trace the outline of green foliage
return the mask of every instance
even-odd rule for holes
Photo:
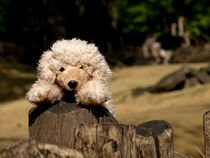
[[[85,12],[85,6],[83,2],[81,1],[83,0],[76,0],[75,3],[75,4],[78,8],[79,12],[79,16],[83,16]]]
[[[210,3],[204,0],[200,0],[202,1],[196,1],[192,8],[192,16],[189,17],[189,21],[187,18],[186,23],[186,29],[190,31],[191,32],[193,36],[199,36],[203,34],[209,29],[210,23],[210,6],[207,4]]]
[[[135,0],[134,1],[124,0],[125,1],[118,0],[114,0],[114,4],[118,11],[119,23],[123,33],[137,32],[141,32],[156,36],[157,36],[165,32],[169,32],[171,23],[177,23],[179,17],[184,15],[185,19],[184,24],[186,30],[190,31],[192,37],[202,36],[204,34],[209,31],[210,21],[210,4],[209,0],[185,0],[181,1],[171,0],[143,0],[139,1]]]
[[[6,33],[5,32],[7,31],[6,24],[6,17],[7,9],[6,9],[11,2],[11,0],[0,0],[0,32]]]

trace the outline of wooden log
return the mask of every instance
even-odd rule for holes
[[[156,149],[155,141],[154,139],[151,131],[141,126],[137,126],[136,129],[136,133],[138,138],[139,137],[138,141],[140,149],[140,153],[141,157],[146,158],[157,158]]]
[[[203,121],[204,135],[205,148],[205,152],[206,158],[210,158],[210,111],[207,111],[203,116]]]
[[[79,152],[73,149],[61,148],[57,146],[48,144],[36,144],[38,143],[34,140],[36,139],[26,139],[28,140],[23,140],[14,144],[12,144],[0,150],[0,157],[3,158],[70,158],[68,157],[75,158],[83,158],[83,155]]]
[[[173,132],[172,127],[168,122],[160,120],[153,120],[155,121],[144,122],[137,126],[137,128],[141,128],[140,127],[147,129],[150,132],[153,137],[155,141],[156,149],[156,153],[158,158],[174,158],[174,153],[173,136]],[[138,131],[137,132],[138,134]]]
[[[107,158],[156,158],[156,153],[154,139],[145,133],[146,134],[136,134],[135,126],[130,125],[116,124],[96,124],[92,125],[81,125],[75,129],[74,135],[75,137],[75,143],[73,148],[83,153],[84,157],[91,158],[102,158],[100,157]]]
[[[33,108],[29,111],[29,136],[34,138],[40,143],[45,143],[54,144],[62,146],[72,147],[74,142],[73,129],[82,124],[106,123],[118,123],[116,119],[102,106],[89,106],[77,105],[76,103],[62,100],[61,101],[52,105],[48,105],[40,106]]]

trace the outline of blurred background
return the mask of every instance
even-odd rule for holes
[[[0,0],[0,147],[13,143],[28,136],[27,121],[27,112],[33,105],[29,104],[24,97],[27,91],[36,78],[36,66],[42,52],[48,49],[56,40],[63,39],[79,38],[96,44],[101,52],[107,60],[114,73],[110,85],[113,95],[113,99],[116,109],[118,120],[122,123],[138,124],[145,121],[159,119],[165,120],[172,124],[174,131],[174,136],[175,150],[182,153],[191,154],[197,157],[203,157],[204,151],[202,123],[202,116],[204,112],[210,109],[210,85],[208,85],[210,72],[208,63],[210,60],[210,0],[135,0],[131,1],[127,0],[74,0],[70,1],[64,0],[24,0],[20,1],[10,0]],[[183,66],[193,69],[190,73],[184,74],[190,80],[184,80],[180,89],[180,84],[174,89],[162,92],[151,93],[151,87],[156,85],[168,75],[177,71],[182,71]],[[205,84],[201,79],[195,80],[190,78],[202,78],[196,74],[204,72],[204,68],[206,73]]]

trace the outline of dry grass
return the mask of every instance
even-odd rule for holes
[[[165,120],[172,124],[174,131],[174,136],[175,150],[182,153],[197,155],[197,157],[202,157],[199,151],[204,152],[202,121],[202,116],[204,112],[210,109],[210,85],[201,85],[188,89],[168,93],[154,94],[146,93],[140,96],[134,97],[130,94],[133,88],[150,86],[154,84],[167,74],[180,68],[183,65],[177,64],[179,65],[171,65],[165,66],[161,65],[155,66],[156,65],[148,66],[136,66],[119,69],[115,69],[113,78],[110,87],[112,91],[118,119],[120,123],[130,124],[134,124],[136,125],[142,122],[152,120]],[[28,111],[32,106],[24,98],[16,101],[0,104],[0,147],[7,145],[21,139],[28,137],[28,131],[27,126],[28,118],[27,120]],[[191,64],[191,66],[199,68],[208,65],[206,64]]]
[[[163,66],[159,65],[157,66],[140,66],[132,67],[116,70],[114,70],[115,74],[110,86],[112,90],[113,94],[113,98],[116,108],[118,120],[122,123],[129,124],[134,124],[136,125],[142,122],[152,120],[165,120],[172,124],[174,131],[174,136],[175,150],[182,153],[191,154],[201,157],[197,149],[199,149],[203,152],[204,151],[203,138],[202,119],[203,113],[210,109],[210,102],[209,98],[210,94],[210,85],[199,85],[195,87],[188,89],[166,93],[158,94],[154,94],[146,93],[142,95],[134,98],[131,94],[131,90],[134,88],[151,86],[158,82],[159,80],[167,74],[178,69],[184,65],[175,65]],[[207,66],[207,64],[191,64],[190,66],[197,68]]]
[[[20,99],[18,100],[6,103],[0,104],[0,147],[1,147],[5,146],[9,144],[28,137],[28,110],[33,106],[27,102],[26,99]]]

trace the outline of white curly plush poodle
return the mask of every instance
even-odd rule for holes
[[[115,113],[111,98],[111,93],[108,87],[108,83],[112,73],[108,65],[96,46],[88,43],[79,39],[75,39],[69,40],[60,40],[56,42],[52,45],[51,49],[43,53],[39,62],[38,69],[37,81],[32,85],[32,87],[26,95],[27,99],[32,103],[37,105],[41,105],[49,103],[53,103],[60,100],[64,97],[66,91],[73,92],[76,102],[85,105],[101,105],[108,109],[110,113],[112,113],[115,118]]]

